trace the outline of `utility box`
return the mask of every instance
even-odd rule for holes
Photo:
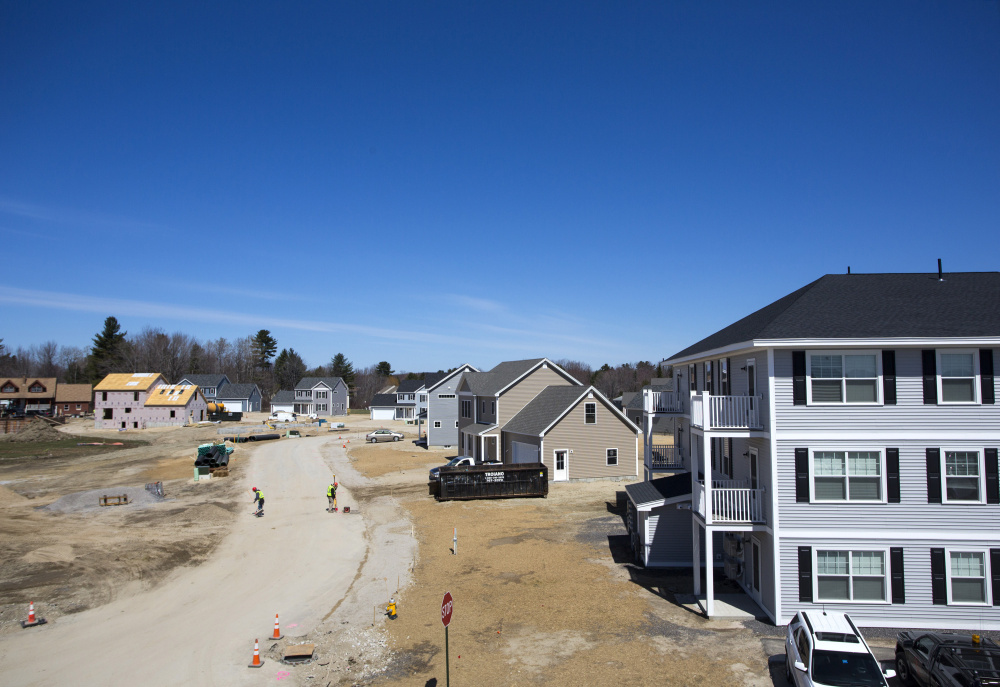
[[[519,463],[515,464],[440,467],[437,498],[441,500],[461,500],[530,497],[546,497],[548,492],[548,468],[542,463]]]

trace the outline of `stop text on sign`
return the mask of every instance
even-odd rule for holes
[[[441,619],[444,626],[447,627],[450,623],[453,611],[453,599],[450,592],[446,592],[442,600],[441,613]]]

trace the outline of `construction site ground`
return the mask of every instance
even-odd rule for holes
[[[363,444],[364,433],[384,424],[352,415],[345,431],[305,428],[304,437],[237,446],[229,478],[192,481],[195,446],[218,437],[215,426],[102,433],[81,420],[59,430],[94,441],[145,441],[146,445],[58,456],[23,448],[23,457],[0,456],[0,600],[0,671],[5,685],[101,684],[122,679],[146,685],[260,685],[277,681],[293,685],[444,685],[445,675],[441,598],[449,590],[456,601],[450,634],[450,671],[455,685],[557,685],[628,684],[760,686],[785,684],[778,628],[755,622],[709,621],[676,602],[674,594],[691,592],[690,575],[646,572],[629,564],[622,514],[623,482],[554,483],[547,498],[437,503],[428,493],[427,470],[453,456],[455,451],[415,446],[415,428],[389,423],[408,435],[401,443]],[[165,500],[144,497],[127,506],[97,507],[95,493],[135,492],[153,480],[164,483]],[[306,642],[317,645],[313,660],[300,666],[281,663],[285,648]],[[326,512],[325,488],[334,474],[340,484],[338,505],[351,507],[350,514]],[[28,600],[49,623],[41,627],[21,630]],[[251,485],[266,491],[265,517],[251,517]],[[262,669],[249,669],[254,639],[260,639]],[[389,596],[398,600],[398,618],[389,621],[383,611]],[[279,613],[284,639],[270,642],[275,613]],[[457,554],[452,552],[454,528],[458,530]]]

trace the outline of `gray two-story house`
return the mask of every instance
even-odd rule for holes
[[[429,375],[425,377],[425,390],[427,397],[427,446],[451,447],[459,445],[459,404],[457,394],[458,384],[464,372],[479,372],[478,368],[468,364],[464,364],[449,373]]]
[[[860,626],[1000,629],[1000,410],[997,406],[994,361],[1000,349],[1000,273],[947,274],[854,274],[825,276],[672,356],[676,391],[644,391],[644,422],[663,416],[675,419],[674,444],[656,450],[647,438],[644,453],[647,481],[627,487],[629,528],[638,561],[649,566],[693,566],[695,590],[710,618],[716,612],[712,574],[701,579],[701,568],[721,567],[776,624],[786,624],[797,611],[826,608],[849,612]]]
[[[315,414],[319,416],[334,416],[347,415],[349,411],[349,388],[341,377],[308,377],[300,380],[293,391],[294,397],[293,412],[300,414]]]

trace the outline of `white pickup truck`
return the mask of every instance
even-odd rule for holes
[[[502,465],[502,462],[476,462],[472,457],[456,457],[443,466],[432,468],[429,472],[429,481],[434,482],[439,481],[439,472],[442,467],[475,466],[476,465]]]

